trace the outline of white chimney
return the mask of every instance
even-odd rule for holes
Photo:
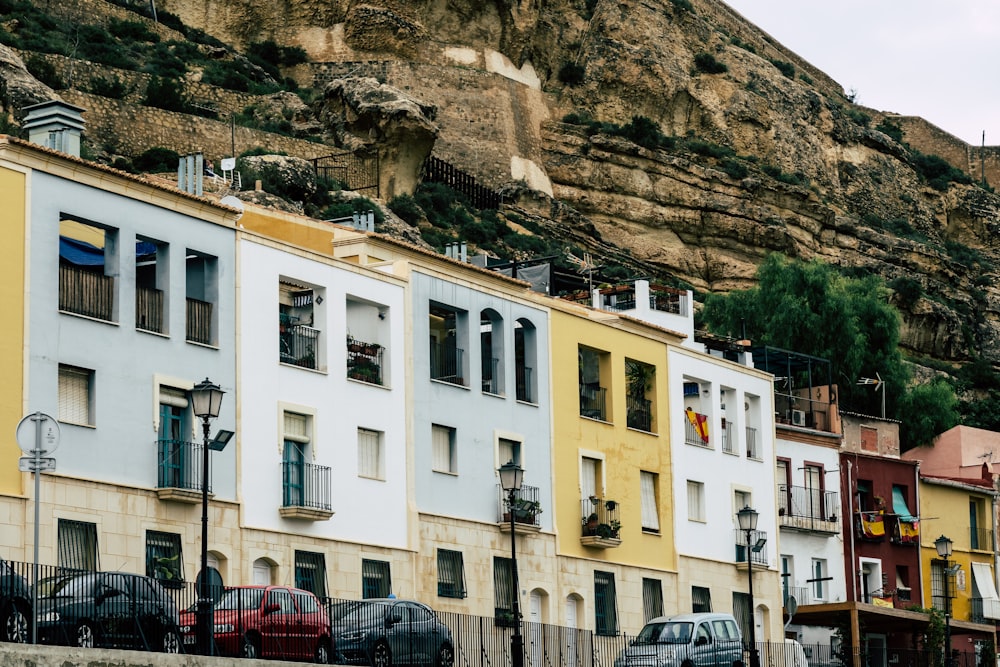
[[[27,113],[21,126],[28,132],[29,141],[43,146],[79,157],[81,136],[85,123],[81,114],[86,109],[58,100],[53,100],[21,108]]]

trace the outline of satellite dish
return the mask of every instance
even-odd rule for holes
[[[242,201],[233,195],[224,196],[220,201],[220,203],[236,209],[239,211],[239,215],[237,216],[237,220],[241,217],[245,209],[245,207]]]

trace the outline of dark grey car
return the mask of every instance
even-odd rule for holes
[[[38,635],[40,643],[69,645],[87,648],[98,646],[179,653],[181,649],[177,607],[170,595],[153,579],[142,575],[114,572],[76,572],[39,581],[38,602]]]
[[[17,573],[7,561],[0,561],[0,640],[7,642],[23,643],[30,642],[31,594],[26,578]]]
[[[440,620],[431,608],[419,602],[389,598],[365,600],[338,608],[335,618],[331,618],[334,637],[334,663],[388,667],[392,665],[433,665],[437,667],[452,667],[454,660],[454,646],[450,629]]]

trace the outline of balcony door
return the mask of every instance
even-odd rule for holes
[[[304,502],[304,468],[306,459],[305,454],[305,445],[291,440],[286,440],[284,450],[285,476],[285,493],[284,506],[289,507],[302,507]]]
[[[188,404],[186,393],[161,386],[160,393],[160,421],[159,430],[161,473],[161,486],[167,488],[191,488],[188,477],[187,444],[190,432],[186,427],[186,416]]]

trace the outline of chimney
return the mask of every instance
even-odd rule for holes
[[[59,151],[75,156],[80,158],[80,142],[85,123],[81,114],[85,109],[57,100],[53,100],[21,108],[26,113],[22,126],[28,133],[29,141]]]

